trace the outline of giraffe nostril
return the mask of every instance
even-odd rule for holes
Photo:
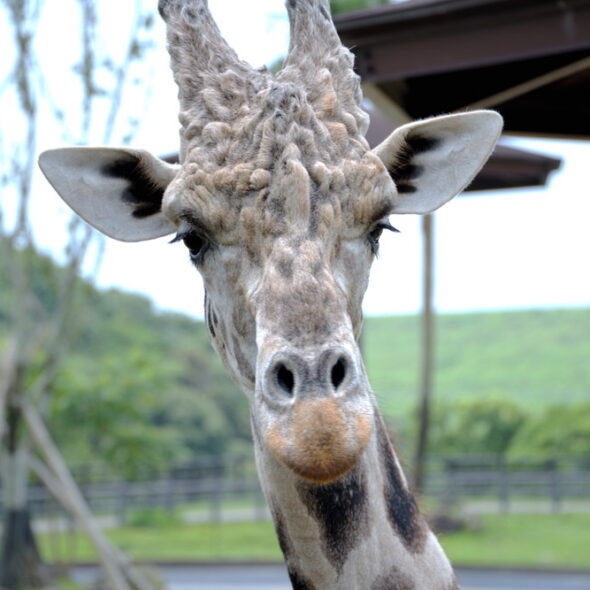
[[[334,389],[338,389],[338,388],[342,383],[345,379],[347,366],[344,357],[339,357],[337,361],[332,368],[331,373],[331,381]]]
[[[279,386],[283,391],[289,395],[293,395],[294,387],[295,384],[293,372],[288,369],[283,363],[280,363],[275,367],[277,382]]]

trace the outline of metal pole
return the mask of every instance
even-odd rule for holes
[[[425,464],[427,452],[429,427],[430,423],[430,406],[432,391],[433,357],[434,347],[433,298],[433,215],[425,215],[422,219],[423,241],[423,304],[421,318],[421,355],[418,424],[418,434],[414,466],[414,487],[417,492],[422,492],[425,481]]]

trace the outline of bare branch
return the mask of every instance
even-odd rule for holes
[[[92,516],[91,512],[46,427],[41,416],[33,406],[23,400],[21,407],[33,441],[39,452],[46,462],[48,469],[40,462],[33,460],[30,464],[47,486],[50,491],[75,518],[85,530],[95,547],[101,559],[103,565],[115,590],[153,590],[153,586],[110,542],[98,527]]]
[[[97,91],[94,82],[94,77],[96,66],[95,54],[96,38],[96,15],[95,6],[93,0],[78,0],[82,13],[82,57],[78,69],[82,81],[83,93],[83,107],[82,140],[86,143],[89,137],[92,114],[93,99]]]
[[[0,452],[10,455],[12,447],[20,449],[28,440],[23,429],[24,419],[33,440],[53,444],[43,433],[43,425],[38,409],[48,401],[48,395],[67,351],[69,320],[83,264],[95,235],[89,227],[76,219],[68,225],[63,268],[50,267],[50,272],[55,273],[56,294],[49,303],[35,294],[34,287],[38,284],[37,269],[43,259],[39,256],[31,219],[31,204],[32,180],[36,165],[36,151],[38,123],[38,100],[51,108],[65,131],[69,118],[51,97],[50,86],[40,65],[33,41],[46,0],[0,0],[0,7],[6,10],[16,50],[12,70],[0,89],[3,98],[16,99],[23,124],[19,120],[20,136],[2,134],[0,148],[2,167],[0,171],[0,187],[16,197],[15,212],[0,202],[0,240],[1,254],[7,261],[11,277],[12,313],[9,340],[9,350],[0,361],[3,365],[0,381]],[[81,124],[76,140],[86,141],[92,132],[95,118],[94,101],[105,97],[96,86],[97,71],[103,66],[97,50],[98,25],[96,0],[77,0],[82,16],[81,56],[77,67],[82,91]],[[141,38],[148,17],[140,14],[141,0],[136,0],[135,20],[125,56],[118,67],[108,94],[107,116],[102,134],[106,143],[114,135],[119,111],[128,81],[128,67],[141,56],[141,48],[148,46]],[[49,488],[57,481],[73,503],[69,506],[84,518],[86,508],[76,500],[77,490],[56,448],[38,449],[41,454],[53,451],[52,478],[45,478]],[[114,588],[148,590],[150,586],[119,552],[106,548],[117,568],[127,570],[126,574],[112,577]],[[103,242],[98,241],[94,273],[100,262]],[[91,526],[89,533],[94,541],[100,542]],[[21,415],[21,408],[29,408],[27,416]],[[21,494],[24,508],[27,496]],[[6,536],[7,543],[9,547],[12,539]],[[26,472],[21,481],[26,481]]]
[[[125,86],[130,65],[135,58],[135,53],[138,42],[139,31],[144,18],[141,9],[141,0],[136,0],[135,3],[136,16],[130,36],[126,53],[123,61],[116,69],[116,79],[114,87],[111,93],[111,105],[104,130],[103,139],[103,143],[106,144],[110,142],[112,136],[117,115],[120,109],[123,90]]]

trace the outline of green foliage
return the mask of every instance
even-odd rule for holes
[[[570,454],[578,461],[590,461],[590,402],[584,402],[550,407],[540,414],[510,398],[496,394],[481,398],[463,398],[458,400],[435,404],[432,412],[429,436],[429,451],[434,454],[485,454],[508,455],[515,459],[522,457],[544,461]],[[411,455],[417,431],[417,417],[414,413],[410,419],[393,420],[398,447],[406,457]]]
[[[5,237],[0,234],[0,332],[12,328],[17,316],[16,311],[17,306],[27,306],[27,311],[32,314],[37,321],[53,314],[57,307],[59,286],[62,282],[65,271],[61,268],[54,265],[50,258],[39,254],[30,247],[19,250],[11,249]],[[12,274],[12,270],[16,267],[26,270],[30,283],[30,289],[36,300],[41,301],[41,306],[32,306],[29,301],[15,301],[15,278]]]
[[[207,455],[231,453],[250,446],[249,417],[246,399],[230,381],[208,342],[203,324],[173,315],[155,315],[143,299],[118,293],[108,293],[104,297],[122,305],[119,310],[104,309],[101,316],[94,307],[96,325],[92,323],[79,334],[85,342],[83,355],[71,354],[57,382],[52,426],[54,431],[64,433],[63,444],[68,446],[70,424],[80,424],[80,437],[75,447],[69,445],[79,461],[104,459],[121,473],[129,475],[165,467],[198,454]],[[88,456],[83,456],[81,440],[87,441]]]
[[[332,0],[330,2],[332,14],[365,9],[380,5],[389,4],[390,0]]]
[[[540,415],[532,417],[528,422],[518,433],[510,450],[516,454],[525,453],[543,455],[548,457],[567,454],[585,456],[590,461],[590,402],[568,406],[562,405],[549,407]]]
[[[182,437],[176,429],[170,426],[155,426],[153,416],[166,401],[161,397],[172,372],[167,366],[139,349],[132,349],[117,356],[106,356],[97,364],[91,364],[84,360],[75,366],[69,361],[58,377],[53,389],[53,411],[51,419],[51,426],[63,450],[80,461],[96,462],[97,456],[123,475],[131,477],[181,459],[185,455]]]
[[[101,291],[84,281],[77,294],[70,324],[70,347],[52,387],[49,424],[70,463],[104,462],[121,475],[132,476],[169,467],[171,463],[201,455],[210,455],[249,451],[251,447],[248,406],[245,397],[230,380],[210,345],[204,324],[181,315],[155,313],[148,299],[114,290]],[[57,277],[64,271],[52,263],[50,259],[31,250],[8,253],[24,257],[34,270],[36,292],[41,305],[33,311],[41,317],[52,314],[56,305]],[[0,296],[0,348],[4,348],[13,323],[13,303],[10,288]],[[0,257],[0,285],[12,285],[8,257]],[[31,371],[44,362],[42,350],[31,364]],[[8,247],[0,239],[0,247]]]
[[[528,417],[527,412],[515,402],[497,395],[481,399],[475,398],[458,400],[455,404],[439,405],[434,412],[430,436],[430,447],[433,452],[442,453],[488,453],[503,454],[507,452],[515,436],[524,425]]]

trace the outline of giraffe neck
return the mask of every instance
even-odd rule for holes
[[[280,464],[259,444],[255,443],[258,469],[294,590],[450,590],[458,588],[452,569],[444,553],[418,510],[386,434],[381,418],[376,411],[376,426],[368,447],[357,467],[343,478],[331,484],[312,484],[298,478]]]

